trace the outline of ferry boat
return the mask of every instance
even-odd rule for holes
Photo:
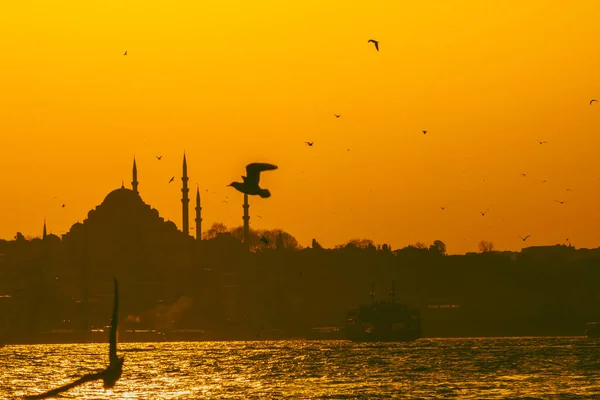
[[[422,337],[420,318],[420,311],[415,309],[411,309],[405,304],[396,303],[394,300],[394,290],[392,285],[391,295],[392,301],[375,301],[374,296],[374,291],[371,291],[372,303],[368,305],[361,305],[349,311],[347,317],[346,333],[349,340],[356,342],[396,342],[413,341]]]

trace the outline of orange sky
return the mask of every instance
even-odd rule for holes
[[[589,99],[600,98],[600,55],[597,39],[600,4],[597,0],[403,1],[337,2],[325,0],[305,0],[301,2],[217,0],[201,1],[68,1],[24,0],[5,3],[0,18],[0,127],[2,131],[0,237],[10,239],[18,232],[39,237],[44,217],[52,233],[64,232],[124,181],[130,188],[132,156],[137,157],[141,195],[144,201],[181,227],[181,157],[186,150],[191,187],[200,184],[205,230],[216,220],[231,226],[242,224],[242,195],[226,185],[239,178],[248,162],[274,162],[281,169],[264,174],[261,183],[274,194],[270,199],[251,198],[251,222],[253,228],[283,228],[307,246],[313,237],[328,247],[358,236],[396,247],[442,239],[452,254],[476,250],[479,239],[491,240],[500,249],[521,249],[520,235],[532,234],[527,245],[563,244],[568,236],[576,247],[600,246],[600,104],[588,105]],[[380,41],[380,53],[366,42],[371,37]],[[307,140],[316,142],[311,149],[302,143]]]

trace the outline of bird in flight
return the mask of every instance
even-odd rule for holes
[[[542,183],[547,183],[547,180],[544,180],[540,183],[544,184]]]
[[[310,147],[312,147],[314,143],[315,142],[305,142],[305,144],[306,144]]]
[[[156,156],[157,160],[161,160],[163,156],[161,154],[160,156]]]
[[[483,216],[481,217],[485,216],[488,211],[489,210],[485,210],[487,211],[481,212],[479,213]]]
[[[66,204],[62,204],[62,208],[65,208]]]
[[[554,200],[557,202],[561,204],[561,205],[567,202],[565,201]]]
[[[424,130],[422,131],[424,135],[425,134],[427,133],[427,130]]]
[[[566,191],[573,191],[569,188],[567,188]]]
[[[169,181],[168,183],[170,183],[174,181],[174,175]]]
[[[441,206],[441,209],[442,211],[445,210],[446,207],[445,206]]]
[[[125,51],[123,55],[126,56],[127,55],[127,51]]]
[[[589,104],[591,105],[594,103],[592,102],[596,102],[599,100],[593,99],[591,100],[590,100]]]
[[[242,176],[243,182],[233,182],[228,185],[243,193],[250,195],[258,195],[262,198],[267,198],[271,196],[270,190],[259,188],[260,174],[261,172],[265,171],[278,169],[278,167],[272,164],[264,163],[251,163],[246,166],[246,176]]]
[[[262,219],[262,216],[258,215],[256,216],[261,219]]]
[[[122,375],[124,361],[124,357],[118,357],[117,352],[117,338],[118,316],[118,282],[114,278],[114,302],[111,325],[109,333],[109,364],[107,368],[98,372],[88,374],[68,384],[63,386],[38,395],[27,396],[24,398],[29,400],[38,399],[42,399],[54,397],[61,393],[88,382],[99,380],[103,380],[104,389],[111,389]]]
[[[369,39],[368,42],[369,43],[373,43],[377,51],[379,51],[379,43],[378,41],[373,39]]]
[[[523,173],[520,175],[526,178],[528,176],[524,173]]]
[[[342,115],[340,114],[334,114],[335,117],[338,118]]]
[[[540,145],[547,143],[547,141],[543,141],[537,140],[538,141]]]
[[[524,237],[519,236],[520,239],[524,242],[531,236],[529,235],[528,235]]]

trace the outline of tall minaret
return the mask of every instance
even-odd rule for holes
[[[189,191],[188,185],[187,166],[186,157],[184,151],[183,164],[183,174],[182,179],[183,185],[181,190],[182,192],[182,219],[183,217],[182,228],[183,232],[187,235],[189,235],[189,199],[188,195]]]
[[[201,240],[202,231],[201,226],[202,221],[201,214],[202,206],[201,208],[199,187],[197,187],[196,200],[196,208],[195,206],[196,216],[195,220],[196,238],[197,240]]]
[[[133,171],[132,190],[137,194],[139,194],[138,189],[137,172],[136,161],[134,156],[133,167]]]
[[[249,218],[250,220],[248,209],[249,211],[248,195],[244,193],[244,203],[243,207],[244,211],[243,222],[244,222],[243,229],[243,236],[244,244],[249,245]]]
[[[43,234],[42,239],[46,239],[47,235],[46,220],[47,219],[44,219],[43,232]]]

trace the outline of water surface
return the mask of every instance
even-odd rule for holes
[[[84,385],[63,394],[64,399],[266,399],[275,398],[308,399],[600,399],[600,342],[578,337],[548,338],[421,339],[411,343],[382,343],[360,344],[344,341],[298,341],[127,343],[119,346],[126,358],[123,376],[112,390],[105,392],[100,381]],[[108,361],[108,344],[103,344],[9,346],[0,348],[0,398],[7,399],[40,392],[67,383],[83,374],[105,367]]]

